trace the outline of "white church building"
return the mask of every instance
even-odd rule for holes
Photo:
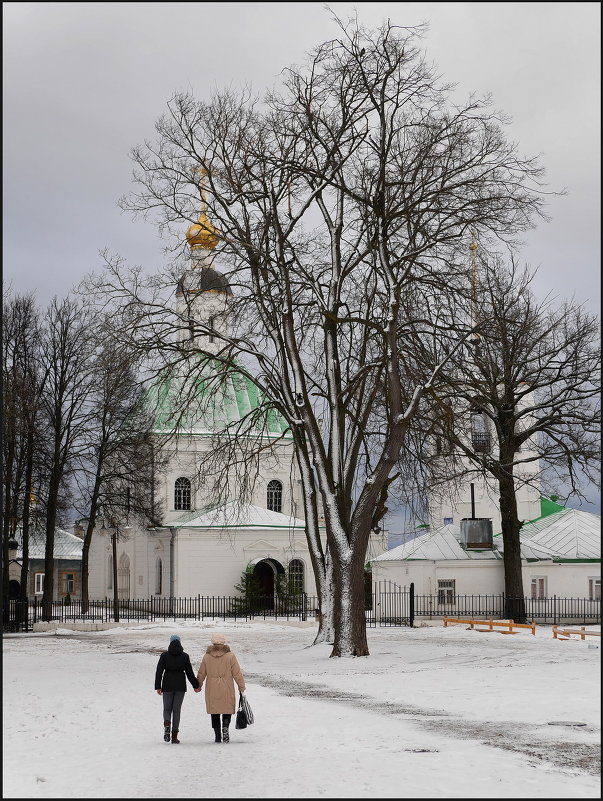
[[[256,386],[234,367],[216,393],[207,389],[211,382],[208,360],[199,355],[193,346],[200,344],[210,353],[218,354],[221,344],[219,332],[229,327],[229,305],[233,292],[216,259],[217,234],[203,211],[198,221],[186,232],[191,254],[190,266],[177,284],[175,317],[181,321],[179,337],[183,348],[193,347],[181,375],[176,374],[154,387],[155,434],[169,460],[156,478],[161,525],[121,524],[116,528],[106,524],[94,532],[89,559],[89,598],[101,598],[113,596],[113,534],[116,538],[118,597],[140,599],[152,597],[235,596],[243,573],[252,573],[262,587],[262,596],[274,596],[279,576],[285,580],[291,592],[316,595],[315,581],[304,527],[301,485],[295,467],[293,443],[284,422],[273,411],[264,417],[261,436],[265,449],[254,470],[251,493],[241,498],[236,475],[222,476],[212,483],[205,468],[215,455],[216,433],[233,429],[261,404]],[[367,560],[386,549],[386,534],[372,539]],[[175,399],[190,391],[191,402],[177,414]],[[194,324],[202,321],[204,334]],[[257,438],[259,431],[248,429]]]

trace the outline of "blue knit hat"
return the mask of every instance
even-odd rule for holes
[[[170,642],[176,641],[180,641],[180,636],[176,634],[172,634],[170,637]]]

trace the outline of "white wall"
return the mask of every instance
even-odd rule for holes
[[[502,593],[504,589],[504,565],[502,561],[481,562],[454,560],[437,562],[424,560],[412,561],[391,560],[372,562],[374,590],[387,589],[386,582],[392,582],[401,587],[409,588],[411,582],[415,583],[415,595],[428,595],[437,593],[437,579],[454,579],[456,595],[474,594],[481,595]],[[522,568],[524,595],[530,598],[532,578],[543,576],[546,580],[546,596],[551,597],[588,598],[588,578],[601,576],[600,563],[556,563],[545,561],[536,563],[524,561]]]

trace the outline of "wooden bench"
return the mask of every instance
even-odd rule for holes
[[[484,620],[460,619],[445,617],[443,618],[445,627],[450,623],[462,623],[469,624],[471,630],[483,632],[491,632],[496,631],[503,634],[516,634],[521,629],[529,629],[534,637],[536,632],[536,625],[534,621],[529,624],[524,624],[516,623],[512,620],[506,621]],[[475,628],[480,625],[488,627],[486,628]]]
[[[581,640],[585,640],[586,636],[601,636],[601,632],[590,631],[583,627],[579,629],[560,629],[558,625],[553,625],[553,638],[562,640],[565,639],[570,639],[570,635],[575,634],[580,635]],[[560,637],[558,635],[566,635]]]

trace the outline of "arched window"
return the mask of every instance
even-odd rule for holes
[[[180,476],[175,482],[174,505],[174,510],[191,510],[191,483],[189,479]]]
[[[113,589],[113,559],[112,555],[108,555],[108,568],[107,587],[108,591]]]
[[[288,576],[289,590],[293,595],[297,595],[303,593],[305,589],[304,572],[304,566],[301,560],[297,559],[293,559],[289,562],[288,571]]]
[[[163,572],[162,559],[157,557],[156,566],[155,593],[157,595],[162,595],[162,582]]]
[[[122,554],[119,561],[118,570],[118,597],[124,599],[129,599],[130,595],[130,559],[126,554]]]
[[[473,450],[478,453],[489,453],[491,449],[491,439],[488,427],[487,417],[482,409],[474,407],[471,411],[471,437]]]
[[[268,483],[267,490],[267,509],[273,511],[280,513],[282,510],[282,483],[277,480],[272,480]]]

